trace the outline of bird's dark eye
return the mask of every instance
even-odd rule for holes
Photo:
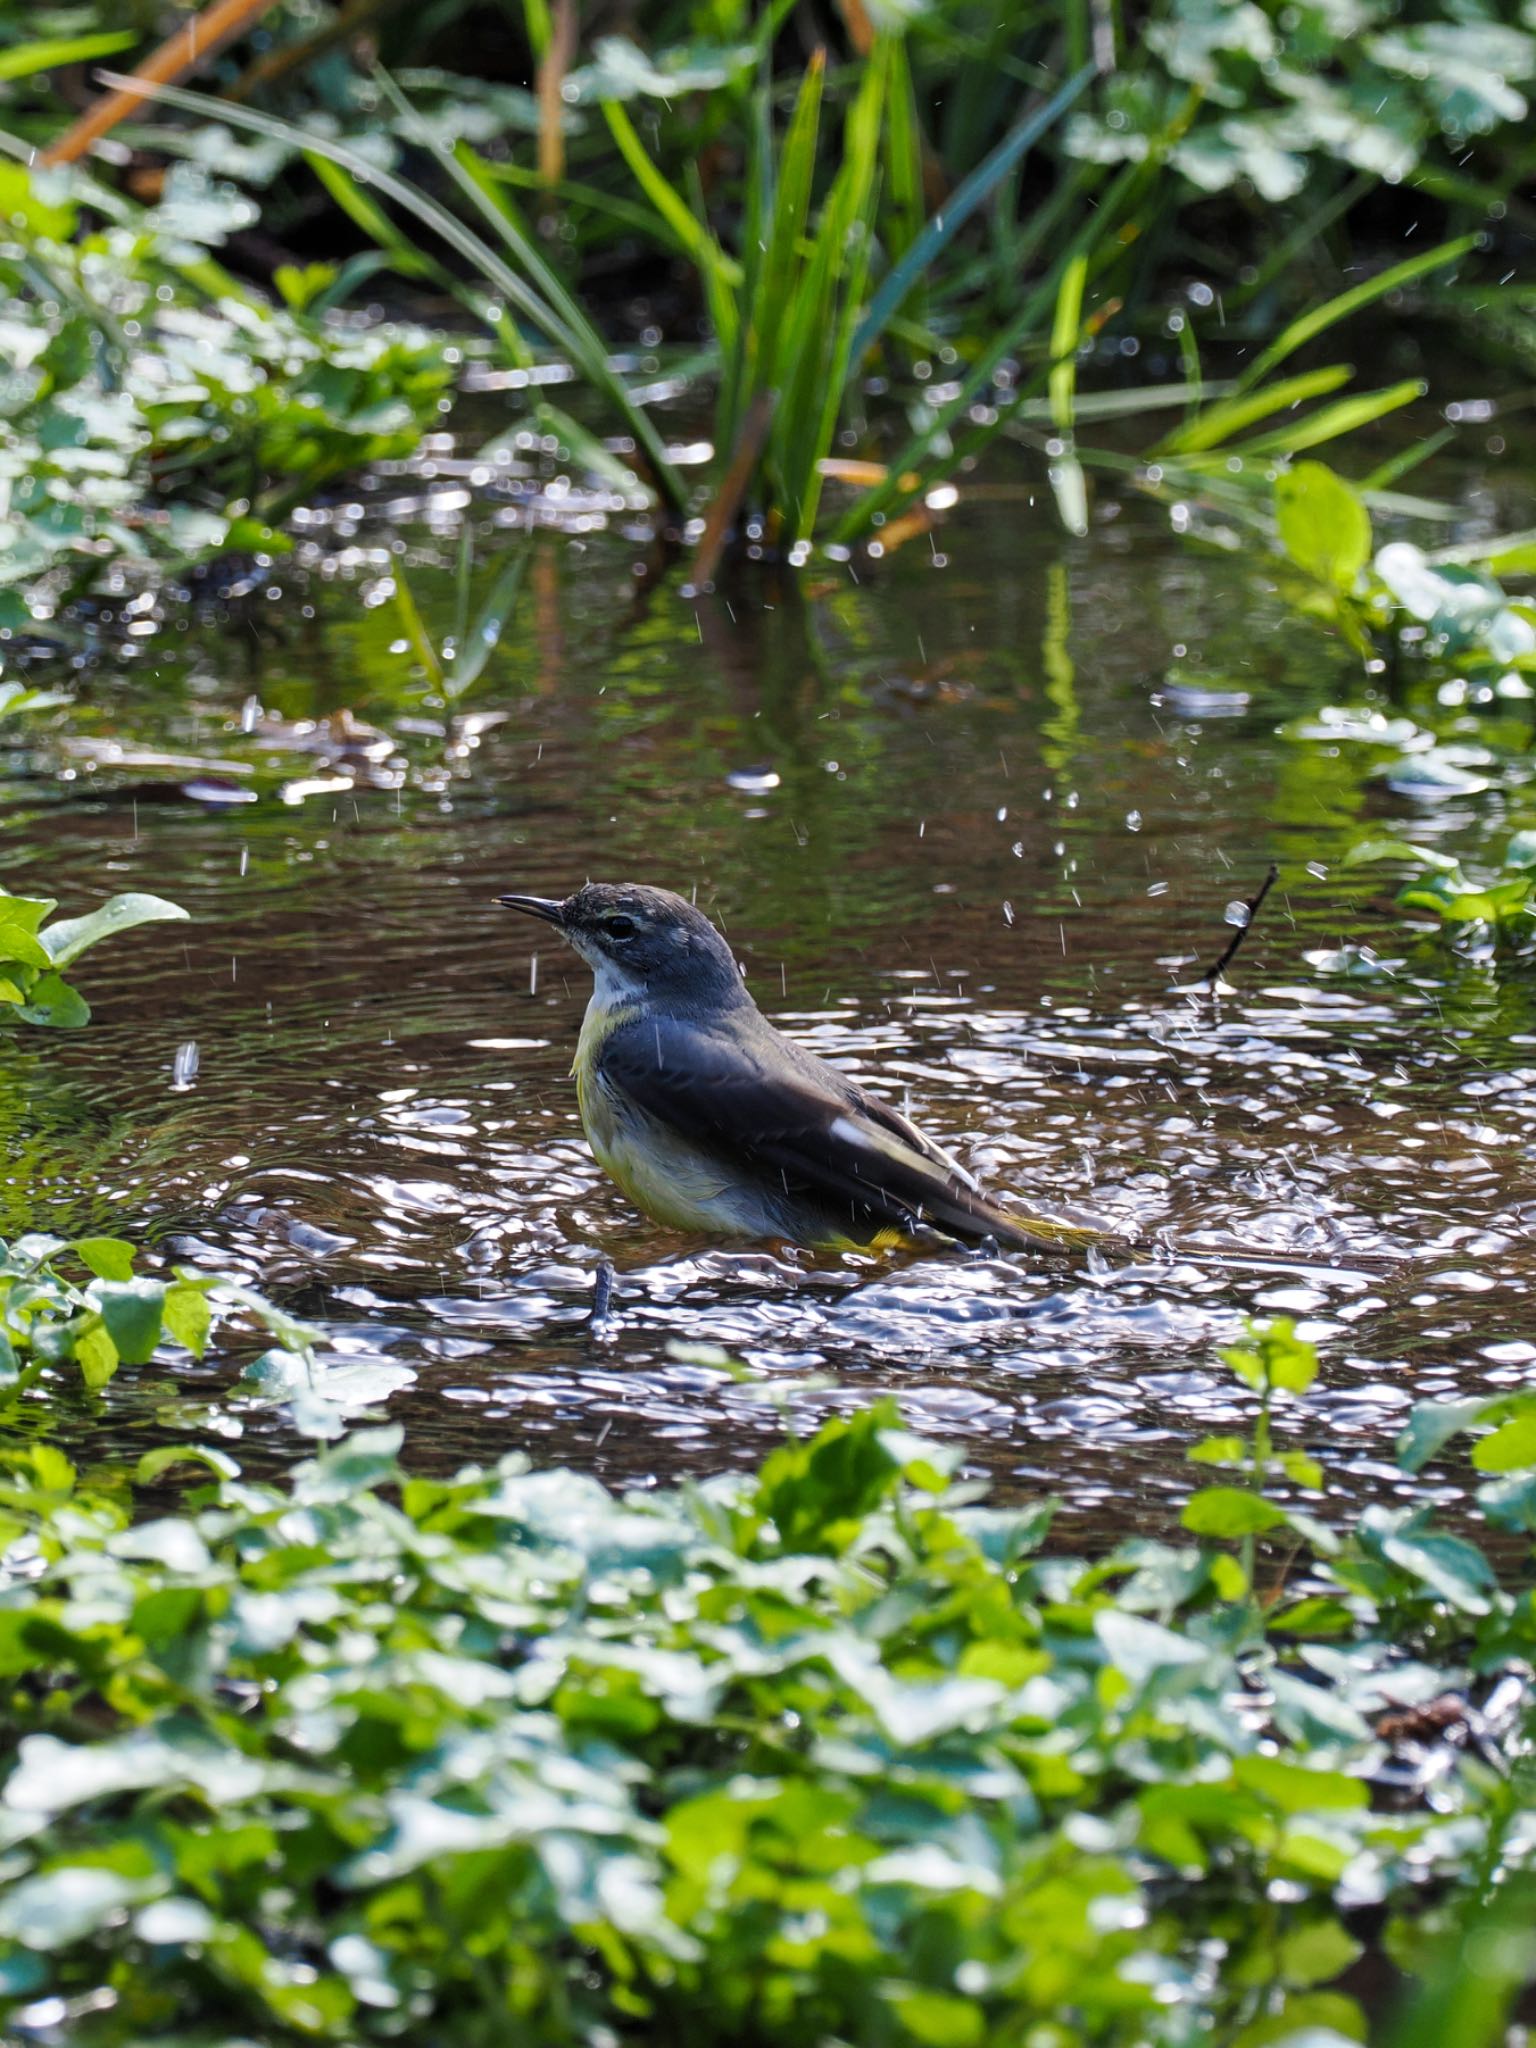
[[[624,914],[613,914],[604,919],[604,923],[607,934],[614,939],[623,940],[635,936],[637,924],[634,918]]]

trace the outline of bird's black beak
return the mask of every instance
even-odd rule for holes
[[[564,904],[558,900],[541,898],[529,895],[507,894],[497,899],[500,904],[549,923],[559,928],[564,926]]]

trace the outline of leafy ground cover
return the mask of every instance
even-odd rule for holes
[[[5,1459],[0,1657],[10,1763],[0,1790],[0,1994],[13,2031],[75,2042],[388,2039],[920,2043],[1230,2043],[1326,2048],[1390,2033],[1361,2003],[1363,1957],[1421,1977],[1461,2048],[1496,2039],[1525,1950],[1494,1935],[1515,1921],[1531,1833],[1523,1728],[1533,1633],[1531,1595],[1476,1544],[1536,1527],[1532,1396],[1415,1412],[1399,1453],[1415,1469],[1468,1429],[1483,1482],[1465,1534],[1437,1529],[1424,1509],[1374,1507],[1347,1531],[1326,1525],[1323,1471],[1269,1435],[1317,1370],[1310,1350],[1277,1324],[1230,1360],[1260,1402],[1254,1433],[1200,1447],[1226,1478],[1190,1498],[1184,1543],[1135,1542],[1092,1562],[1050,1553],[1048,1505],[989,1506],[885,1404],[789,1439],[754,1472],[616,1498],[591,1478],[510,1458],[434,1481],[401,1470],[399,1429],[369,1429],[329,1446],[275,1487],[246,1480],[223,1449],[155,1452],[136,1474],[148,1486],[185,1456],[210,1475],[170,1511],[143,1517],[120,1489],[97,1489],[47,1445]],[[1441,1972],[1437,1930],[1463,1959]]]

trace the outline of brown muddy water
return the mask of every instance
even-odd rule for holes
[[[1387,701],[1347,648],[1287,608],[1262,566],[1180,542],[1155,506],[1104,507],[1089,541],[1064,542],[1037,482],[1001,469],[935,532],[880,563],[745,577],[709,599],[650,575],[644,539],[599,505],[535,503],[566,530],[519,537],[506,507],[474,501],[482,575],[506,545],[533,550],[515,621],[455,721],[426,699],[388,594],[390,517],[400,518],[424,611],[443,631],[464,494],[456,479],[388,480],[318,523],[296,557],[217,594],[107,606],[64,658],[37,648],[28,679],[75,687],[80,705],[13,732],[1,777],[5,884],[81,908],[118,888],[172,895],[193,917],[102,949],[78,975],[97,1012],[87,1032],[0,1040],[0,1131],[8,1156],[0,1230],[114,1228],[173,1258],[228,1265],[323,1326],[337,1412],[403,1420],[408,1460],[435,1468],[517,1447],[619,1480],[667,1479],[757,1455],[782,1427],[774,1392],[815,1378],[800,1413],[895,1392],[911,1418],[1012,1488],[1059,1490],[1082,1535],[1156,1524],[1185,1483],[1187,1444],[1249,1412],[1214,1352],[1250,1315],[1291,1314],[1325,1363],[1291,1434],[1324,1451],[1335,1496],[1402,1492],[1389,1447],[1414,1399],[1525,1383],[1535,1366],[1536,1014],[1531,969],[1455,955],[1388,912],[1390,883],[1337,865],[1351,843],[1389,829],[1474,855],[1526,821],[1526,720]],[[951,1254],[823,1259],[677,1240],[637,1215],[588,1155],[567,1070],[588,984],[579,962],[491,901],[509,887],[560,895],[590,876],[692,889],[727,928],[760,1003],[783,1028],[908,1106],[1003,1191],[1082,1207],[1154,1246],[1054,1262]],[[170,1436],[233,1434],[258,1468],[300,1453],[290,1407],[236,1376],[251,1354],[123,1372],[102,1398],[50,1385],[30,1405],[88,1463]],[[1186,992],[1273,857],[1283,875],[1219,1002]],[[1431,730],[1471,764],[1464,789],[1428,802],[1392,785]],[[1467,532],[1530,523],[1529,493],[1460,475]],[[605,1253],[617,1267],[616,1325],[589,1327],[594,1270]],[[759,1375],[739,1383],[698,1348],[718,1345]]]

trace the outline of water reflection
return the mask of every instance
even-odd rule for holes
[[[1156,1519],[1194,1436],[1240,1426],[1241,1402],[1212,1353],[1250,1314],[1291,1313],[1323,1347],[1326,1372],[1297,1429],[1334,1450],[1329,1483],[1363,1495],[1403,1484],[1382,1456],[1412,1399],[1528,1379],[1536,1011],[1521,979],[1434,961],[1376,911],[1368,878],[1329,875],[1361,816],[1412,813],[1416,800],[1367,775],[1323,707],[1361,701],[1351,657],[1286,612],[1240,562],[1179,554],[1138,514],[1066,552],[1021,492],[961,513],[938,559],[920,542],[869,574],[752,581],[703,600],[641,578],[622,535],[540,541],[515,626],[457,716],[426,703],[387,602],[388,547],[364,542],[212,603],[194,631],[97,644],[82,718],[35,725],[7,780],[9,883],[75,899],[135,885],[177,896],[195,924],[127,943],[86,977],[99,1021],[79,1039],[2,1047],[7,1225],[99,1226],[126,1205],[166,1255],[230,1262],[328,1326],[359,1400],[385,1399],[425,1465],[516,1445],[636,1480],[752,1456],[780,1425],[774,1387],[826,1382],[795,1398],[809,1412],[894,1388],[916,1420],[1015,1485],[1059,1487],[1085,1527]],[[586,1153],[566,1072],[588,980],[563,951],[511,930],[491,899],[509,886],[563,894],[590,875],[689,887],[725,923],[764,1010],[821,1054],[899,1099],[999,1188],[1094,1208],[1139,1245],[1085,1261],[822,1259],[679,1243],[634,1214]],[[219,1375],[192,1369],[124,1376],[100,1406],[71,1395],[65,1427],[88,1456],[165,1429],[243,1428],[254,1463],[292,1453],[281,1387],[231,1408],[214,1401]],[[1226,903],[1250,894],[1273,855],[1286,869],[1221,1003],[1178,991],[1223,944]],[[1459,791],[1447,833],[1501,829],[1498,800]],[[616,1320],[589,1328],[594,1268],[605,1253],[617,1263]],[[449,552],[421,543],[420,589],[448,607]],[[1382,956],[1370,975],[1321,971],[1370,947]],[[762,1377],[744,1384],[699,1347],[720,1346]]]

